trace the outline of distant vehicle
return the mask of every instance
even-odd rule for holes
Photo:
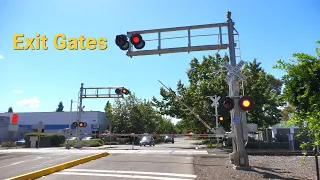
[[[174,143],[174,137],[170,136],[166,136],[165,139],[165,143],[170,142]]]
[[[24,145],[25,143],[25,139],[23,138],[21,139],[20,140],[15,142],[16,145]]]
[[[82,140],[89,140],[94,138],[92,137],[86,137],[82,138]]]
[[[67,139],[67,140],[71,141],[76,139],[76,137],[71,137]]]
[[[144,145],[145,147],[146,145],[153,146],[151,145],[155,146],[155,141],[153,137],[149,136],[145,136],[140,140],[139,144],[140,146]]]

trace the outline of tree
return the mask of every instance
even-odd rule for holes
[[[107,121],[109,120],[109,126],[113,125],[112,124],[113,115],[112,110],[112,106],[110,102],[108,100],[107,102],[104,109]]]
[[[13,108],[11,107],[8,108],[8,113],[13,113]]]
[[[117,99],[114,104],[112,110],[113,117],[112,121],[113,129],[114,133],[136,133],[140,134],[145,133],[173,133],[175,129],[173,125],[170,120],[164,119],[152,106],[151,102],[144,99],[138,99],[133,93],[123,99]]]
[[[299,135],[306,133],[313,139],[309,142],[304,142],[301,147],[305,148],[314,146],[319,145],[320,141],[320,123],[319,119],[320,115],[320,105],[319,101],[320,97],[320,93],[319,89],[320,85],[320,49],[316,47],[316,52],[317,56],[313,56],[308,54],[302,53],[297,53],[293,54],[293,59],[289,59],[289,62],[286,62],[280,59],[274,67],[274,68],[283,70],[287,73],[282,78],[284,82],[285,86],[283,92],[283,97],[287,102],[295,107],[294,115],[292,119],[285,123],[287,125],[295,125],[299,127]],[[320,44],[319,40],[316,44]]]
[[[284,121],[288,121],[292,118],[291,117],[289,117],[293,115],[295,111],[295,107],[291,105],[289,105],[285,107],[282,111],[282,120]]]
[[[206,96],[218,95],[222,98],[228,96],[228,85],[225,80],[226,72],[220,73],[214,77],[212,72],[219,70],[223,62],[228,62],[229,60],[227,55],[221,57],[218,53],[214,56],[203,57],[203,61],[201,63],[195,58],[191,60],[190,67],[187,72],[189,80],[189,85],[187,86],[180,81],[178,82],[176,95],[181,98],[183,102],[192,108],[207,123],[212,122],[213,126],[215,126],[214,108],[210,106],[211,102]],[[282,105],[279,95],[281,91],[282,81],[267,73],[261,68],[259,63],[255,60],[251,63],[246,63],[243,72],[248,78],[244,85],[245,95],[251,96],[255,102],[255,106],[254,110],[249,111],[247,118],[249,123],[256,123],[261,127],[275,124],[281,120],[281,110],[276,108]],[[172,93],[160,87],[161,101],[153,97],[153,103],[157,110],[163,114],[184,119],[175,126],[181,130],[188,131],[192,131],[196,133],[202,133],[206,131],[206,128],[183,106],[179,102],[175,100]],[[225,120],[219,123],[226,130],[230,130],[230,112],[219,107],[219,114],[224,116]],[[223,66],[221,70],[226,70]]]
[[[56,112],[63,112],[64,107],[62,102],[61,101],[58,105],[58,109],[57,107]]]

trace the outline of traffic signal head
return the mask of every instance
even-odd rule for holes
[[[117,47],[118,45],[120,49],[123,50],[128,50],[129,48],[129,44],[128,39],[126,35],[117,35],[115,40]]]
[[[130,91],[127,89],[123,87],[121,88],[117,88],[115,91],[116,94],[120,95],[121,94],[125,94],[126,95],[130,94]]]
[[[241,109],[247,111],[252,109],[254,105],[254,104],[253,100],[248,96],[242,96],[244,97],[240,98],[239,103],[239,105]]]
[[[132,34],[130,38],[130,41],[132,45],[135,45],[133,46],[137,49],[141,49],[144,48],[145,44],[145,42],[140,34]]]
[[[223,105],[223,107],[228,110],[231,111],[234,107],[235,104],[234,103],[233,99],[228,97],[224,100]]]
[[[219,115],[218,119],[219,121],[223,121],[224,119],[224,117],[220,115]]]
[[[77,127],[78,125],[78,123],[77,122],[73,122],[72,125],[72,127]]]

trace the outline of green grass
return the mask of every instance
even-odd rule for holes
[[[199,140],[196,138],[186,138],[183,140]]]
[[[207,148],[211,149],[215,149],[216,148],[216,144],[206,144]],[[223,146],[222,149],[224,149],[231,150],[232,148],[232,146]]]

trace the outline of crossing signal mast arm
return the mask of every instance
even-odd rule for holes
[[[176,99],[190,111],[203,125],[211,131],[211,132],[216,133],[215,129],[210,127],[207,123],[202,120],[199,115],[194,112],[191,108],[184,103],[183,102],[176,94],[175,92],[167,87],[159,80],[158,80],[166,89],[174,95],[175,99]]]

